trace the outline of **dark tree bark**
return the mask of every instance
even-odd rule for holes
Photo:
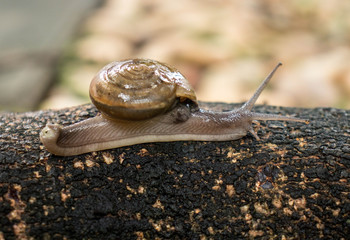
[[[254,109],[258,112],[264,112],[295,115],[311,120],[310,124],[271,121],[263,122],[255,128],[262,140],[257,141],[249,134],[240,140],[223,142],[187,142],[149,143],[69,157],[60,157],[48,153],[40,143],[39,132],[47,122],[56,122],[65,125],[95,116],[96,110],[91,104],[59,111],[44,111],[20,114],[8,113],[0,114],[0,239],[42,239],[143,239],[166,238],[177,239],[231,239],[260,237],[264,239],[350,239],[350,111],[330,108],[305,109],[280,108],[268,106],[259,106]],[[232,105],[218,104],[206,104],[211,109],[231,110]]]

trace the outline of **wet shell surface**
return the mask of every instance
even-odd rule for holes
[[[179,101],[184,101],[189,100],[196,103],[196,97],[194,91],[187,80],[178,70],[163,63],[157,61],[145,59],[133,59],[124,61],[114,62],[105,66],[94,78],[91,83],[89,92],[91,100],[100,111],[109,116],[115,119],[136,120],[140,120],[149,118],[170,110]]]

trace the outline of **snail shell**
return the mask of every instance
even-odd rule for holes
[[[195,92],[185,77],[180,72],[166,64],[161,63],[157,61],[145,59],[133,59],[118,62],[114,62],[104,67],[92,80],[89,91],[90,97],[95,106],[103,113],[114,119],[135,120],[141,120],[150,118],[168,111],[174,107],[178,101],[183,102],[188,102],[197,107],[197,102]]]

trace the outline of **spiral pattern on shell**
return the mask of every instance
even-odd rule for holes
[[[106,66],[95,76],[90,85],[90,97],[97,108],[105,114],[113,118],[132,120],[139,120],[149,118],[161,113],[165,112],[175,105],[176,99],[180,98],[180,100],[189,99],[196,103],[195,93],[183,75],[175,69],[165,64],[153,60],[143,59],[133,59],[118,62],[114,62]]]

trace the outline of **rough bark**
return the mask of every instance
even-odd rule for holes
[[[39,140],[39,131],[48,122],[56,122],[65,125],[94,116],[97,110],[89,105],[57,111],[44,111],[20,114],[9,113],[0,115],[0,239],[28,238],[39,239],[143,239],[166,238],[177,239],[232,239],[236,238],[289,239],[348,239],[350,235],[350,111],[330,108],[304,109],[280,108],[268,106],[257,106],[254,111],[294,115],[310,119],[310,124],[271,121],[263,122],[255,128],[262,140],[257,141],[249,134],[240,140],[223,142],[189,142],[149,143],[69,157],[54,156],[45,150]],[[233,105],[217,104],[204,104],[213,109],[230,110]]]

